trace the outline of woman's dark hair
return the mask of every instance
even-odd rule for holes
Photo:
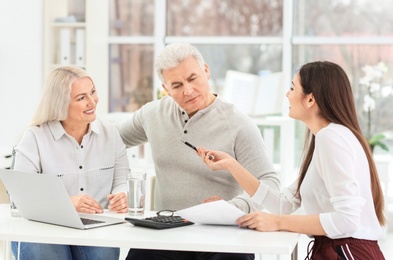
[[[380,224],[383,225],[387,222],[384,213],[384,198],[375,164],[367,141],[362,133],[358,120],[351,86],[348,78],[344,70],[338,65],[334,63],[326,61],[317,61],[303,65],[298,72],[301,86],[302,86],[304,95],[312,93],[319,108],[320,116],[331,122],[345,126],[352,131],[361,144],[367,157],[370,170],[371,187],[375,210],[377,216]],[[300,173],[297,191],[299,193],[301,185],[304,179],[312,158],[315,147],[315,137],[308,129],[304,147],[304,157],[300,169]]]

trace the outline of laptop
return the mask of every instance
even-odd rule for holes
[[[0,178],[18,209],[22,217],[30,220],[68,227],[79,229],[87,229],[127,222],[123,218],[109,217],[96,214],[86,214],[77,212],[61,180],[56,175],[48,174],[41,174],[29,173],[12,170],[0,169]]]

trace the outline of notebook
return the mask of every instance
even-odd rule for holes
[[[29,173],[11,170],[0,169],[0,178],[18,209],[22,217],[30,220],[52,224],[80,229],[87,229],[116,224],[126,222],[121,218],[109,217],[96,214],[88,214],[78,213],[73,205],[69,196],[61,180],[56,175],[48,174],[41,174]],[[88,225],[82,222],[90,222]]]

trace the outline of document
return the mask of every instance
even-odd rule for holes
[[[249,115],[262,116],[279,113],[282,113],[283,100],[285,100],[285,91],[283,81],[283,73],[281,72],[271,73],[266,75],[260,76],[248,73],[228,70],[226,74],[225,83],[225,87],[223,97],[236,106],[242,111]]]
[[[215,201],[201,204],[195,206],[180,210],[176,211],[176,215],[195,223],[205,224],[222,225],[237,225],[236,220],[240,217],[246,214],[238,208],[224,200]]]

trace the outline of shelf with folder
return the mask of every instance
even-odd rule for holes
[[[87,0],[43,0],[44,7],[43,18],[43,41],[44,45],[43,52],[43,64],[44,68],[43,79],[45,82],[52,70],[57,67],[66,65],[77,66],[85,69],[94,80],[97,85],[98,92],[102,94],[101,104],[97,109],[97,113],[107,113],[109,105],[106,96],[107,91],[108,73],[108,60],[109,55],[105,55],[108,50],[108,45],[105,38],[109,35],[107,23],[109,19],[105,1]],[[65,31],[65,44],[61,45],[61,31]],[[68,57],[66,61],[59,58],[64,56]]]
[[[54,1],[44,0],[44,78],[46,79],[51,71],[57,67],[67,65],[77,66],[86,69],[86,61],[85,57],[86,49],[86,35],[87,23],[85,11],[86,1],[62,0]],[[79,6],[79,12],[74,7]]]
[[[50,63],[50,68],[52,69],[58,66],[65,65],[72,65],[81,67],[85,69],[85,23],[79,23],[53,23],[50,29],[53,34],[53,39],[52,43],[53,51]]]

